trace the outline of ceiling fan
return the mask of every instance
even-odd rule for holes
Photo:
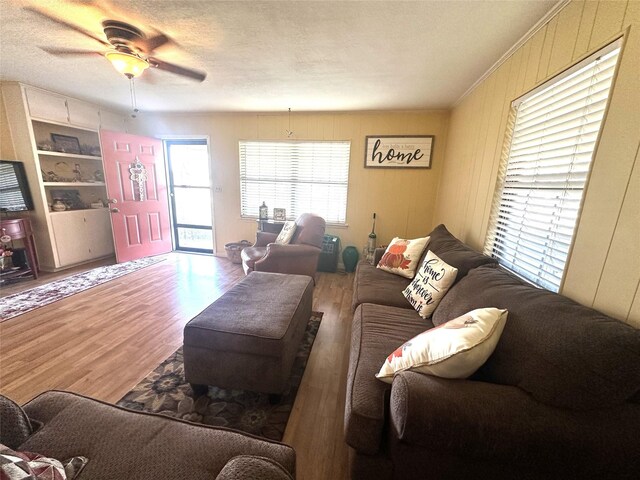
[[[35,7],[25,7],[25,9],[82,34],[98,42],[105,47],[107,51],[92,51],[64,48],[39,47],[43,50],[54,55],[62,56],[69,55],[98,55],[106,57],[118,72],[122,73],[129,79],[141,75],[147,68],[151,67],[166,71],[202,82],[206,77],[206,73],[201,71],[184,67],[163,61],[153,56],[154,50],[173,41],[162,33],[149,37],[136,27],[125,22],[114,20],[104,20],[102,25],[106,41],[96,36],[91,32],[64,20],[50,15],[46,12]]]

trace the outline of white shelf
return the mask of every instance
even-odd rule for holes
[[[43,182],[43,186],[48,187],[79,187],[86,186],[84,187],[95,186],[105,186],[105,182]]]
[[[100,156],[86,155],[69,153],[52,151],[40,150],[36,150],[39,155],[47,156],[62,157],[74,159],[81,159],[101,161],[102,157]]]
[[[51,215],[55,215],[74,214],[80,214],[81,212],[94,211],[109,211],[109,207],[104,207],[100,208],[88,208],[78,209],[59,211],[51,211],[47,212]]]

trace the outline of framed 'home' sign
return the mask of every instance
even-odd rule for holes
[[[433,148],[434,136],[430,135],[406,136],[394,136],[379,135],[375,136],[366,136],[365,163],[365,167],[370,168],[431,168],[431,157]]]

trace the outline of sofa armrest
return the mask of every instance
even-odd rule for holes
[[[253,247],[264,247],[271,243],[275,242],[275,241],[278,236],[278,234],[260,231],[256,233],[256,241]]]
[[[225,465],[216,478],[216,480],[250,480],[254,479],[267,480],[293,480],[294,477],[281,465],[277,462],[269,458],[251,455],[241,455],[233,458]]]
[[[270,257],[272,258],[277,257],[304,257],[318,255],[322,250],[314,246],[297,244],[283,244],[271,243],[267,245],[266,255],[263,260],[265,260]]]
[[[475,381],[445,379],[412,372],[402,372],[394,378],[390,401],[391,433],[398,441],[423,447],[427,449],[483,460],[491,459],[508,462],[544,462],[548,465],[580,465],[586,457],[594,460],[592,464],[616,470],[616,462],[626,463],[632,457],[640,469],[640,442],[634,439],[640,426],[640,406],[628,402],[618,408],[588,411],[571,411],[541,404],[517,387]]]

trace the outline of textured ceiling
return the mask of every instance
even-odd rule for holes
[[[139,107],[149,111],[287,111],[325,111],[448,108],[495,62],[555,5],[557,0],[466,1],[276,1],[143,0],[129,1],[118,0],[102,1],[0,0],[0,80],[15,80],[122,109],[130,108],[129,81],[115,71],[103,57],[54,57],[37,46],[63,47],[100,50],[99,43],[22,8],[34,4],[103,38],[100,22],[107,18],[127,21],[152,34],[152,27],[174,38],[175,44],[157,49],[155,57],[208,72],[208,77],[202,84],[157,70],[148,70],[135,82]]]

